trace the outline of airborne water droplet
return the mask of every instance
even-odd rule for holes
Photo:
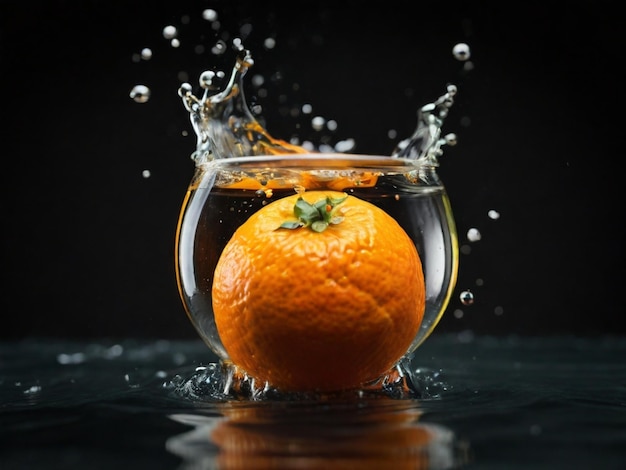
[[[499,218],[500,216],[499,212],[498,212],[495,210],[490,210],[488,211],[488,215],[491,219],[495,220]]]
[[[313,118],[311,122],[313,129],[318,131],[322,130],[326,122],[324,118],[320,116],[317,116]]]
[[[465,43],[457,43],[453,48],[452,52],[455,58],[461,61],[465,61],[469,59],[471,54],[469,46]]]
[[[176,27],[172,25],[167,25],[163,30],[163,37],[166,39],[170,40],[176,37],[178,32]]]
[[[217,20],[218,16],[217,12],[215,10],[211,9],[206,9],[202,11],[202,16],[204,20],[211,21],[211,22]]]
[[[467,239],[471,242],[475,242],[480,240],[481,238],[481,234],[479,230],[475,228],[470,228],[467,233]]]
[[[472,305],[474,302],[474,296],[472,292],[468,290],[461,292],[460,296],[460,300],[463,305]]]
[[[130,96],[135,102],[140,103],[145,103],[149,100],[151,91],[147,86],[143,85],[137,85],[130,91]]]

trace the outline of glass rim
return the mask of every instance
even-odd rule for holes
[[[215,159],[198,164],[199,168],[207,169],[211,168],[236,167],[242,169],[252,169],[260,167],[277,166],[282,168],[309,169],[322,167],[326,169],[343,169],[353,167],[361,169],[374,168],[409,168],[413,170],[430,167],[435,168],[432,164],[423,160],[372,154],[347,154],[336,152],[304,153],[272,155],[261,155]]]

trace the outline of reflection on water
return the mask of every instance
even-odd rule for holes
[[[244,404],[231,403],[218,406],[222,416],[203,416],[195,414],[175,414],[170,417],[178,422],[193,426],[193,430],[168,438],[165,448],[181,457],[186,464],[181,468],[203,468],[246,469],[250,468],[363,469],[400,468],[423,469],[445,469],[456,468],[467,458],[467,450],[464,444],[456,441],[452,431],[440,425],[420,423],[419,403],[409,400],[381,399],[369,402],[325,403],[289,403],[281,402]]]
[[[139,469],[318,468],[394,468],[543,469],[582,469],[623,470],[626,457],[626,338],[499,338],[462,335],[436,335],[423,345],[414,360],[421,397],[396,399],[382,395],[326,401],[268,399],[242,402],[226,397],[207,399],[206,389],[189,389],[197,395],[182,395],[176,384],[206,385],[214,382],[192,381],[217,360],[201,341],[180,342],[168,341],[75,342],[32,340],[0,344],[0,469]]]

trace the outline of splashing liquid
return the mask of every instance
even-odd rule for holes
[[[243,89],[245,73],[255,64],[249,51],[243,48],[239,42],[235,41],[235,46],[238,50],[238,56],[229,81],[222,91],[216,83],[224,75],[209,71],[202,73],[200,82],[204,92],[201,98],[194,96],[190,83],[184,83],[179,89],[179,95],[190,114],[191,122],[197,137],[197,147],[191,158],[199,165],[217,159],[251,156],[272,155],[309,154],[310,150],[272,137],[253,116],[246,103]],[[457,88],[453,85],[449,85],[445,94],[432,103],[425,105],[419,110],[417,128],[412,137],[401,142],[393,152],[391,157],[414,159],[436,166],[444,144],[452,145],[456,144],[456,137],[453,133],[441,138],[441,129],[449,109],[453,104]]]
[[[197,137],[196,148],[191,157],[195,163],[196,171],[183,204],[177,235],[177,278],[180,292],[187,314],[202,338],[224,361],[198,371],[192,378],[178,381],[176,388],[180,394],[211,399],[246,398],[250,399],[287,398],[292,396],[273,389],[271,384],[259,383],[231,363],[216,327],[212,312],[211,290],[216,263],[232,234],[254,212],[273,200],[298,192],[314,189],[344,191],[377,205],[397,220],[414,242],[420,255],[426,281],[426,305],[423,322],[406,356],[384,375],[363,384],[361,389],[348,391],[359,395],[382,394],[394,397],[429,396],[424,384],[426,374],[409,366],[410,355],[434,329],[447,305],[456,282],[458,255],[456,231],[447,195],[435,172],[444,145],[455,145],[456,137],[453,133],[442,137],[441,130],[457,91],[455,85],[449,85],[443,96],[419,109],[417,127],[412,136],[401,142],[388,157],[318,152],[272,137],[254,117],[247,105],[243,91],[245,75],[254,64],[251,54],[235,39],[236,63],[229,77],[224,73],[208,71],[201,74],[202,96],[197,98],[189,82],[182,84],[178,91]]]

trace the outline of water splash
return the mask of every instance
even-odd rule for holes
[[[261,125],[254,117],[246,102],[244,94],[244,76],[254,64],[250,51],[243,47],[240,40],[234,40],[233,44],[237,52],[236,62],[227,84],[222,88],[219,83],[227,75],[222,72],[207,71],[202,73],[199,82],[204,91],[200,98],[193,94],[193,87],[187,82],[182,84],[178,91],[185,107],[190,114],[190,119],[197,138],[196,149],[191,156],[197,165],[218,159],[260,155],[293,154],[312,153],[311,149],[274,138]],[[442,145],[456,145],[456,134],[451,134],[441,137],[441,129],[450,108],[453,104],[457,89],[456,85],[448,85],[446,92],[435,101],[424,106],[419,110],[417,127],[413,135],[399,144],[390,156],[419,160],[435,167],[442,152]],[[328,123],[322,117],[315,117],[311,123],[316,130]],[[342,147],[349,151],[354,145],[346,145]]]
[[[395,399],[432,399],[441,397],[443,393],[451,389],[442,376],[441,371],[424,368],[412,368],[411,359],[407,357],[387,373],[359,389],[340,392],[325,393],[311,392],[283,392],[271,387],[266,383],[259,383],[231,363],[227,362],[211,363],[205,366],[197,367],[191,376],[187,378],[177,375],[163,386],[171,389],[176,396],[195,402],[219,402],[233,400],[249,400],[253,401],[276,400],[284,401],[321,400],[363,399],[373,397],[383,397]]]
[[[451,133],[441,137],[441,132],[445,119],[448,115],[450,109],[454,103],[454,97],[457,92],[457,87],[451,84],[447,86],[447,92],[442,95],[434,102],[423,106],[418,112],[418,124],[416,130],[410,138],[400,142],[392,154],[393,157],[413,159],[422,161],[432,166],[438,166],[438,159],[443,154],[442,145],[455,145],[457,141],[456,135]]]
[[[272,138],[253,116],[246,103],[243,90],[243,78],[254,62],[249,51],[239,45],[237,59],[229,81],[221,92],[214,82],[219,80],[220,74],[206,72],[201,75],[200,85],[205,90],[201,99],[193,95],[191,85],[187,83],[181,85],[179,93],[186,108],[189,112],[192,125],[197,137],[197,146],[192,158],[198,165],[216,159],[258,155],[307,153],[305,149],[282,140]]]

